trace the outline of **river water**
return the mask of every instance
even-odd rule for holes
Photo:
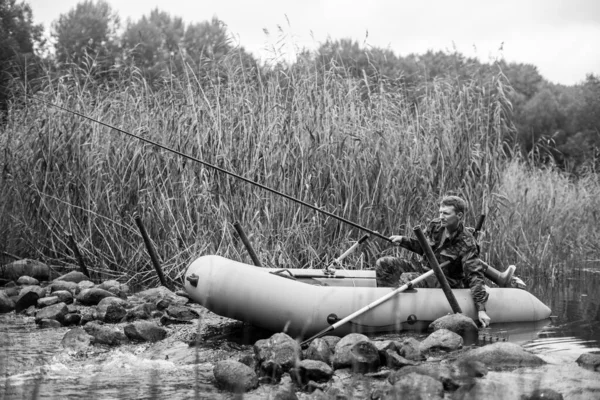
[[[194,398],[207,399],[233,397],[215,388],[212,372],[214,357],[201,355],[195,365],[185,365],[167,360],[153,360],[146,356],[147,345],[127,345],[114,349],[96,348],[84,355],[67,353],[61,348],[60,341],[69,328],[42,330],[36,329],[33,319],[11,314],[0,315],[0,399],[48,399],[71,398],[120,399]],[[558,280],[541,280],[530,285],[530,290],[553,310],[553,318],[533,324],[493,325],[484,332],[492,340],[506,340],[520,344],[542,357],[550,365],[532,370],[520,369],[514,372],[514,380],[524,387],[529,386],[550,387],[562,393],[566,399],[586,399],[600,398],[600,372],[586,371],[574,362],[584,352],[600,352],[600,271],[578,271]],[[487,379],[493,379],[496,373],[490,372]],[[231,346],[240,338],[231,338]]]

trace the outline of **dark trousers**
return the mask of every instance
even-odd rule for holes
[[[425,268],[417,262],[413,262],[400,258],[392,256],[385,256],[377,260],[375,268],[376,274],[376,282],[378,287],[392,287],[396,288],[409,282],[429,270],[429,268]],[[433,275],[413,286],[415,287],[430,288],[440,287],[439,283],[435,275]],[[457,284],[454,286],[451,287],[460,287],[463,285]]]

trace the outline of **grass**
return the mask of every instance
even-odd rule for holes
[[[599,258],[595,225],[599,186],[595,174],[573,183],[557,171],[532,169],[518,159],[508,162],[503,150],[513,131],[506,91],[511,89],[501,73],[488,85],[440,80],[420,86],[418,102],[409,101],[403,90],[381,78],[376,86],[366,77],[357,80],[337,67],[326,69],[306,59],[289,68],[249,71],[230,58],[219,65],[219,77],[197,77],[190,70],[185,77],[170,77],[152,90],[135,68],[121,67],[111,82],[94,82],[92,74],[74,68],[58,78],[47,78],[39,97],[155,141],[319,207],[385,235],[405,233],[435,214],[440,196],[456,192],[471,203],[466,224],[474,225],[480,213],[487,214],[485,259],[497,264],[517,262],[528,270],[562,268]],[[75,263],[65,235],[72,232],[95,279],[116,278],[133,285],[156,285],[157,279],[133,219],[139,214],[160,257],[167,279],[179,282],[187,264],[200,255],[214,253],[251,263],[231,225],[239,220],[264,266],[319,266],[340,254],[364,232],[278,196],[47,105],[16,98],[0,137],[2,176],[0,195],[0,250],[52,263]],[[391,251],[383,241],[372,239],[347,260],[371,266],[378,256]]]

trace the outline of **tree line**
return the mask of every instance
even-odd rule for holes
[[[97,81],[116,84],[125,67],[132,67],[151,86],[161,85],[171,76],[191,75],[193,79],[223,80],[227,76],[222,69],[238,68],[251,81],[275,68],[293,69],[303,62],[316,63],[320,68],[337,71],[347,77],[363,81],[365,90],[372,94],[393,90],[403,92],[417,108],[422,95],[435,80],[444,79],[456,83],[457,88],[466,84],[474,84],[498,90],[498,85],[487,85],[499,76],[506,80],[505,94],[509,100],[513,134],[505,139],[509,148],[517,148],[535,163],[555,165],[567,171],[578,174],[600,169],[600,77],[590,74],[579,84],[568,86],[551,83],[545,79],[534,65],[501,61],[485,63],[457,52],[429,51],[423,54],[397,55],[389,49],[362,47],[358,42],[346,39],[329,40],[314,51],[302,50],[293,63],[275,65],[262,63],[242,47],[234,45],[225,23],[215,17],[208,21],[185,24],[181,18],[156,8],[136,21],[123,21],[105,0],[84,0],[53,22],[50,33],[51,41],[45,39],[43,26],[35,23],[31,8],[27,3],[14,0],[0,0],[0,114],[6,114],[11,103],[16,103],[21,89],[36,90],[42,78],[71,76],[80,74]]]

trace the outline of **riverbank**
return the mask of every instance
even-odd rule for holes
[[[165,327],[169,334],[163,339],[153,343],[128,343],[117,346],[90,344],[77,350],[65,348],[61,343],[67,334],[77,328],[68,327],[40,329],[36,326],[34,318],[12,313],[3,315],[0,325],[5,332],[1,352],[8,363],[3,363],[0,390],[6,398],[33,398],[37,387],[38,398],[56,398],[68,394],[73,398],[131,398],[136,397],[161,398],[166,396],[212,398],[234,398],[234,392],[219,387],[214,374],[215,366],[220,362],[230,361],[251,363],[255,358],[254,339],[271,337],[239,322],[218,316],[197,305],[189,305],[199,312],[199,317],[188,324],[173,324]],[[506,399],[516,393],[530,395],[537,389],[549,389],[562,395],[564,399],[593,399],[600,391],[598,373],[583,368],[576,363],[577,355],[538,345],[533,351],[546,364],[497,370],[488,367],[484,376],[471,378],[469,385],[478,382],[478,389],[486,392],[485,398]],[[393,386],[388,377],[412,366],[406,365],[400,368],[381,366],[373,373],[353,373],[351,367],[332,369],[332,374],[328,382],[317,382],[311,393],[294,383],[289,372],[283,373],[278,383],[263,383],[243,395],[247,399],[281,398],[281,393],[291,389],[298,399],[336,398],[383,398],[384,387]],[[457,359],[475,347],[463,346],[453,351],[438,351],[417,362],[422,376],[425,371],[444,377],[443,373],[450,371]],[[428,337],[427,333],[402,333],[381,336],[370,339],[377,347],[414,340],[422,342]],[[453,391],[444,390],[443,398],[458,398],[460,386]],[[123,322],[113,326],[124,327]]]
[[[328,336],[314,340],[307,348],[301,348],[297,340],[282,333],[264,332],[237,321],[221,317],[190,301],[185,292],[158,287],[131,294],[127,286],[113,280],[95,284],[79,273],[72,272],[49,282],[38,283],[35,278],[22,276],[6,284],[0,291],[4,306],[1,316],[0,363],[0,392],[3,398],[54,398],[58,397],[131,398],[195,397],[230,398],[241,392],[249,399],[280,398],[318,399],[333,398],[385,399],[403,396],[413,398],[538,398],[541,392],[548,398],[587,399],[600,394],[598,355],[591,350],[565,352],[550,342],[531,340],[520,343],[473,340],[479,333],[473,321],[460,315],[446,316],[430,325],[430,332],[405,332],[369,337],[355,333],[340,338]]]

